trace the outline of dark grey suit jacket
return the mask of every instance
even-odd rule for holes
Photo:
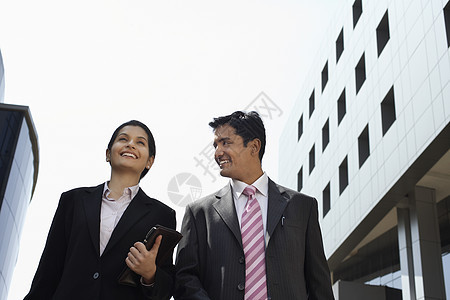
[[[117,279],[126,265],[125,259],[130,248],[137,241],[142,241],[150,228],[157,224],[176,229],[175,211],[157,200],[149,197],[140,189],[125,211],[113,232],[101,257],[99,253],[100,212],[104,183],[96,187],[76,189],[63,193],[53,220],[42,256],[29,293],[24,299],[28,300],[59,299],[63,300],[72,299],[76,300],[83,299],[169,299],[173,289],[174,268],[171,261],[157,270],[155,287],[151,288],[134,287],[119,285]]]
[[[232,196],[231,187],[228,185],[219,191],[187,206],[181,231],[184,236],[178,247],[176,266],[177,270],[175,299],[214,299],[231,300],[244,299],[245,277],[245,260],[242,245],[240,229]],[[317,201],[313,198],[278,185],[269,179],[267,227],[266,268],[269,299],[275,300],[298,299],[333,299],[328,265],[323,250],[322,238],[318,220]]]

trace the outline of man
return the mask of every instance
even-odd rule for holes
[[[229,184],[217,192],[187,206],[181,231],[184,236],[178,247],[176,285],[175,299],[221,299],[225,300],[248,299],[256,300],[265,299],[279,300],[294,299],[333,299],[329,270],[323,250],[322,238],[318,222],[317,203],[315,199],[278,185],[268,178],[261,165],[266,143],[264,124],[257,112],[246,113],[238,111],[230,115],[217,118],[209,124],[214,130],[215,159],[221,169],[220,174],[231,179]]]

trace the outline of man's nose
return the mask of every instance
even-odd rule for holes
[[[215,150],[214,157],[215,158],[217,158],[221,156],[222,154],[223,156],[223,150],[221,146],[219,145],[218,145]]]

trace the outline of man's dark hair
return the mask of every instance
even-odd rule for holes
[[[155,141],[153,136],[149,128],[143,123],[139,121],[135,120],[131,120],[129,121],[124,123],[117,128],[114,132],[108,144],[108,148],[107,149],[111,151],[112,146],[120,131],[120,130],[126,126],[137,126],[142,128],[146,133],[148,137],[149,158],[156,155],[156,150]],[[140,176],[141,179],[147,174],[149,170],[145,167]]]
[[[265,151],[266,139],[265,128],[262,120],[259,115],[256,111],[245,112],[241,111],[235,111],[230,115],[218,117],[208,124],[215,130],[220,126],[228,125],[235,129],[235,134],[241,136],[243,140],[245,148],[247,146],[248,142],[253,140],[256,138],[261,141],[261,148],[259,152],[259,158],[261,162]]]

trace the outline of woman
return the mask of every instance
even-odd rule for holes
[[[106,160],[111,166],[111,180],[96,187],[79,188],[63,193],[53,220],[42,256],[29,293],[24,299],[30,300],[65,299],[169,299],[172,293],[173,279],[173,265],[171,259],[160,267],[155,265],[155,260],[161,240],[159,236],[149,252],[141,242],[150,228],[157,224],[176,229],[175,211],[157,200],[149,197],[139,187],[139,182],[146,174],[153,164],[155,156],[155,143],[151,132],[146,125],[134,120],[125,123],[118,127],[113,134],[106,150]],[[118,284],[118,278],[126,265],[140,276],[141,284],[136,287]]]

